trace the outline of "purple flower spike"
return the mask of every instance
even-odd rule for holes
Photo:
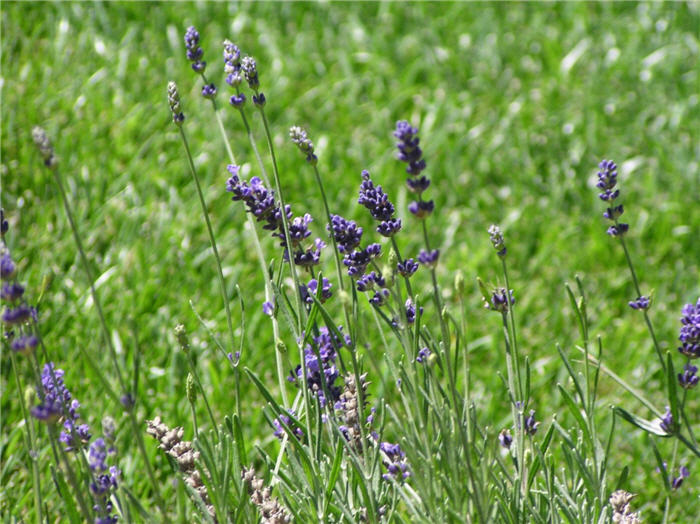
[[[363,232],[363,228],[358,226],[354,221],[347,220],[341,216],[337,215],[331,215],[331,223],[326,227],[333,236],[337,245],[338,251],[342,254],[351,253],[360,244]]]
[[[256,61],[250,56],[245,56],[241,61],[241,68],[250,88],[257,93],[260,85],[259,81]]]
[[[223,42],[224,49],[223,53],[224,63],[224,71],[226,75],[226,82],[231,86],[235,88],[239,86],[243,79],[242,75],[240,57],[240,49],[228,39]]]
[[[200,35],[194,26],[190,26],[187,30],[184,37],[186,48],[186,55],[188,60],[192,62],[192,69],[199,74],[204,73],[206,66],[206,62],[202,61],[203,51],[199,44]]]
[[[677,350],[690,359],[700,358],[700,297],[694,305],[691,303],[685,305],[682,310],[681,325],[679,339],[682,345]]]
[[[6,281],[12,279],[15,273],[16,267],[9,253],[4,253],[0,258],[0,278]]]
[[[381,476],[386,480],[402,481],[411,476],[411,473],[408,464],[405,459],[405,454],[401,449],[399,444],[394,444],[387,442],[381,442],[379,446],[381,451],[383,454],[383,463],[387,470],[387,473]]]
[[[679,384],[682,388],[687,389],[691,389],[697,386],[700,379],[700,377],[697,375],[698,367],[688,363],[683,367],[683,372],[678,374],[678,378]]]
[[[604,201],[608,202],[616,199],[619,194],[619,191],[612,192],[612,189],[617,185],[617,165],[611,160],[603,160],[599,165],[600,170],[597,174],[598,180],[596,187],[604,191],[598,196]]]
[[[396,129],[394,135],[399,141],[396,145],[398,149],[397,159],[408,164],[406,171],[410,176],[417,176],[425,169],[426,165],[425,160],[422,159],[422,151],[419,146],[418,129],[411,126],[408,121],[399,121],[396,125]]]

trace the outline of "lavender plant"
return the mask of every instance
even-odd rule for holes
[[[669,518],[673,492],[690,487],[694,457],[700,457],[687,397],[697,392],[700,349],[700,300],[683,306],[678,353],[663,352],[650,319],[652,297],[642,293],[626,239],[631,227],[623,222],[616,164],[602,161],[597,184],[606,207],[607,233],[623,247],[635,293],[628,305],[645,319],[664,381],[664,411],[603,364],[603,336],[594,337],[583,280],[565,286],[578,339],[573,350],[556,345],[564,377],[556,384],[561,410],[545,405],[531,387],[531,360],[547,349],[533,348],[519,332],[515,316],[528,293],[509,274],[510,264],[519,264],[517,253],[497,224],[487,229],[494,252],[495,285],[477,280],[484,307],[479,310],[460,273],[448,294],[440,285],[442,240],[428,217],[439,211],[426,194],[431,184],[417,126],[398,120],[393,133],[397,159],[406,166],[406,187],[414,199],[403,209],[395,204],[396,179],[384,170],[359,170],[357,203],[369,216],[342,217],[328,200],[322,177],[330,165],[301,126],[290,127],[289,137],[311,169],[323,211],[321,220],[293,199],[279,165],[274,121],[269,121],[258,62],[229,40],[223,42],[223,80],[234,91],[228,101],[243,123],[258,166],[236,161],[224,111],[217,106],[216,65],[205,63],[198,30],[190,26],[185,33],[186,58],[202,81],[201,94],[217,120],[227,158],[222,159],[216,198],[229,197],[245,214],[265,286],[264,317],[269,317],[273,343],[252,345],[244,337],[244,302],[255,293],[240,281],[240,312],[233,310],[222,267],[229,245],[220,253],[214,232],[220,217],[211,214],[184,129],[183,99],[174,81],[167,84],[169,112],[181,138],[207,230],[226,318],[227,342],[194,310],[218,351],[222,370],[232,370],[234,387],[230,405],[211,405],[205,367],[197,364],[198,343],[180,323],[175,329],[178,350],[188,363],[180,400],[191,410],[191,422],[183,417],[172,430],[158,415],[140,424],[137,410],[140,391],[130,383],[112,339],[51,144],[41,128],[32,133],[46,167],[54,174],[101,326],[114,377],[108,377],[90,360],[107,393],[127,420],[145,465],[159,514],[141,506],[116,465],[116,422],[104,420],[102,437],[93,438],[87,413],[65,384],[68,375],[51,361],[39,335],[36,310],[27,303],[5,240],[8,225],[3,211],[1,267],[5,351],[9,352],[25,422],[25,448],[32,461],[35,512],[40,521],[47,512],[36,454],[41,442],[37,421],[45,422],[53,456],[54,480],[71,521],[174,520],[174,510],[159,496],[161,479],[172,477],[192,506],[179,511],[180,520],[211,522],[573,522],[640,522],[644,515],[633,507],[627,469],[611,462],[611,449],[622,441],[616,424],[620,417],[646,432],[665,487],[664,520]],[[475,365],[467,330],[467,320],[492,325],[502,350],[495,345],[488,361],[502,385],[488,384],[500,414],[496,421],[486,418],[482,395],[474,395],[470,366]],[[619,405],[604,411],[599,404],[600,375],[609,376],[657,417],[645,421]],[[250,399],[239,394],[242,381],[249,382],[265,400],[257,411],[270,424],[267,435],[251,435],[243,418]],[[267,383],[268,369],[253,369],[249,356],[255,350],[275,361],[277,384]],[[267,145],[271,177],[257,148],[254,125],[259,123]],[[154,470],[150,457],[158,446],[173,472]],[[29,410],[23,396],[23,382],[35,384],[38,402]],[[141,440],[144,432],[155,439],[148,450]],[[664,461],[665,439],[672,447],[669,462]],[[323,273],[331,255],[336,272]],[[241,314],[241,330],[234,330],[233,316]]]

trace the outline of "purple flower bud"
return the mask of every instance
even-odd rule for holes
[[[666,433],[671,434],[675,431],[675,423],[669,407],[670,406],[666,406],[666,412],[661,418],[659,424],[660,428],[666,432]]]
[[[409,277],[413,275],[419,268],[419,264],[411,258],[404,261],[397,264],[397,270],[401,276],[405,277]]]
[[[204,98],[210,99],[214,99],[217,93],[217,91],[216,87],[214,83],[209,83],[211,84],[205,84],[202,88],[202,89],[201,93]]]
[[[649,297],[645,296],[641,296],[636,299],[628,303],[631,308],[637,310],[645,310],[649,309],[650,305],[650,301]]]
[[[267,301],[263,303],[262,307],[263,313],[269,316],[272,316],[274,311],[274,307],[272,303]]]
[[[498,438],[501,446],[509,450],[513,441],[513,438],[509,430],[503,429],[499,434]]]
[[[678,380],[681,387],[685,389],[691,389],[697,386],[700,379],[700,377],[697,375],[698,367],[688,363],[683,367],[683,372],[678,374]]]
[[[671,480],[671,486],[674,491],[681,487],[685,478],[689,477],[689,471],[686,466],[682,465],[679,469],[679,475]]]
[[[236,108],[239,109],[244,105],[246,98],[244,94],[240,93],[236,95],[232,95],[229,100],[231,105]]]
[[[526,417],[524,421],[524,427],[525,433],[529,435],[533,435],[537,432],[540,422],[535,422],[535,410],[530,410],[529,416]]]
[[[431,199],[431,201],[415,201],[410,204],[408,208],[411,213],[418,218],[421,219],[428,217],[433,212],[434,208],[434,203]]]
[[[432,268],[436,267],[439,259],[439,250],[436,249],[431,251],[421,250],[418,256],[418,261],[423,265],[427,267]]]
[[[613,237],[621,237],[625,235],[629,229],[629,225],[625,223],[618,223],[620,224],[610,226],[607,230],[607,234]]]
[[[417,355],[416,358],[416,362],[420,363],[427,362],[428,358],[431,354],[431,352],[429,348],[428,347],[424,347],[419,350]]]

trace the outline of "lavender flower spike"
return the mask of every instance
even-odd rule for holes
[[[305,154],[307,162],[312,165],[316,165],[318,160],[317,156],[315,155],[313,142],[309,139],[305,130],[297,126],[290,127],[289,135],[293,143],[295,143],[301,152]]]
[[[224,40],[223,45],[224,49],[223,53],[224,63],[224,71],[226,74],[226,82],[232,87],[237,88],[243,80],[241,68],[240,53],[240,49],[229,40]]]
[[[203,51],[199,44],[200,35],[194,26],[189,26],[184,37],[185,45],[187,50],[186,53],[187,59],[192,62],[192,69],[196,72],[202,74],[206,68],[206,62],[201,60],[203,55]]]
[[[607,234],[614,237],[620,237],[627,233],[629,225],[625,223],[619,223],[618,218],[623,214],[624,210],[622,205],[613,206],[613,202],[619,195],[619,190],[614,189],[617,183],[617,166],[612,160],[603,160],[599,165],[598,180],[596,187],[603,191],[599,195],[600,199],[606,202],[610,205],[604,213],[604,217],[615,223],[607,229]]]
[[[681,345],[677,350],[690,359],[700,358],[700,297],[694,305],[691,303],[685,305],[682,310],[681,322],[682,326],[680,330],[679,338]]]
[[[375,187],[371,178],[370,174],[367,170],[363,170],[361,174],[362,178],[359,194],[358,203],[367,208],[374,219],[381,222],[376,230],[383,236],[390,237],[396,234],[401,228],[402,224],[400,219],[394,218],[395,208],[379,185]]]
[[[507,252],[503,235],[500,228],[496,225],[491,225],[488,229],[488,233],[490,237],[490,240],[499,257],[504,258]]]

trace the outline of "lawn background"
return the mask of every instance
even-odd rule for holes
[[[652,314],[662,346],[675,352],[681,306],[700,296],[698,97],[698,4],[575,3],[530,5],[513,4],[107,3],[2,3],[2,204],[11,223],[9,242],[30,301],[39,301],[41,329],[53,360],[66,371],[66,381],[96,433],[103,414],[121,421],[119,463],[131,488],[147,500],[145,479],[120,407],[111,403],[77,348],[88,350],[113,380],[95,313],[58,194],[31,141],[31,126],[43,125],[53,140],[86,249],[98,275],[98,287],[115,340],[128,367],[140,352],[140,417],[160,416],[171,425],[191,426],[184,390],[187,363],[176,348],[172,327],[183,321],[190,332],[214,410],[223,416],[232,409],[233,375],[194,316],[188,300],[223,338],[225,320],[206,232],[176,129],[171,124],[164,88],[169,80],[178,82],[187,119],[185,125],[206,195],[232,295],[237,282],[246,305],[243,361],[275,389],[273,346],[267,320],[262,314],[263,290],[241,207],[224,192],[226,156],[210,109],[198,94],[201,84],[185,61],[182,35],[188,25],[196,25],[238,160],[250,176],[258,170],[238,117],[227,105],[220,42],[228,37],[257,60],[287,197],[296,211],[314,214],[317,234],[323,232],[322,206],[314,190],[311,173],[286,135],[290,125],[304,125],[316,145],[332,211],[354,218],[371,232],[369,216],[355,204],[361,169],[367,168],[394,200],[407,225],[398,240],[405,254],[416,254],[421,242],[418,227],[407,215],[403,168],[394,160],[392,129],[398,118],[419,126],[436,210],[428,225],[441,249],[441,281],[449,303],[454,275],[459,269],[468,280],[468,316],[478,412],[495,433],[509,422],[507,398],[496,372],[505,368],[497,319],[481,309],[475,276],[494,282],[499,269],[485,230],[494,221],[505,229],[522,344],[533,365],[534,404],[546,425],[559,408],[553,384],[566,378],[554,346],[558,342],[575,356],[576,330],[563,286],[577,274],[584,278],[594,332],[603,336],[606,364],[649,395],[663,410],[663,395],[652,346],[641,317],[625,304],[635,296],[619,245],[609,238],[593,184],[598,160],[612,157],[620,166],[619,183],[630,233],[628,239],[644,291],[655,290]],[[8,357],[2,359],[2,417],[0,514],[30,515],[30,483],[21,437],[22,423]],[[615,443],[612,475],[629,465],[629,488],[649,522],[658,520],[663,501],[662,484],[646,436],[624,425]],[[246,438],[275,446],[262,414],[263,399],[244,382]],[[382,368],[372,365],[381,350],[375,327],[368,323],[366,366],[373,372],[372,398],[391,400],[396,391]],[[691,463],[691,477],[675,496],[672,516],[681,523],[700,511],[696,488],[699,469]],[[603,379],[604,405],[618,403],[643,416],[650,416],[610,379]],[[172,477],[164,456],[146,441],[166,490]],[[698,413],[697,390],[690,395],[689,414]],[[251,118],[263,151],[260,120]],[[44,476],[44,494],[53,493],[49,475]],[[278,256],[270,239],[264,240],[267,253]],[[671,444],[661,442],[662,454],[670,456]],[[326,273],[332,270],[330,253],[325,254]],[[234,299],[234,323],[242,320]]]

